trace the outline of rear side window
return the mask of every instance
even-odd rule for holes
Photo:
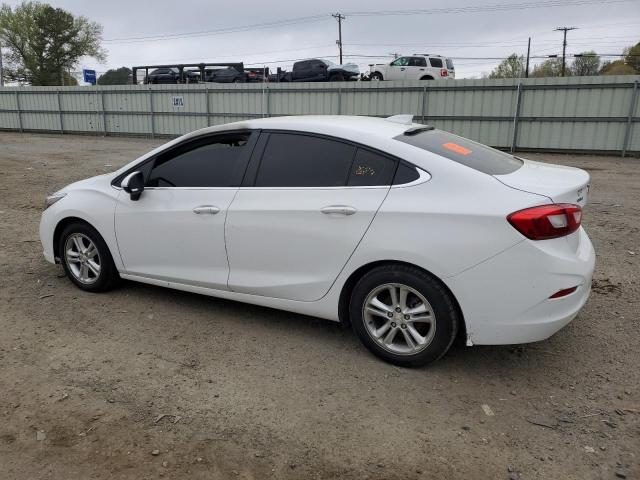
[[[352,165],[348,183],[349,186],[383,186],[391,184],[396,168],[396,161],[382,155],[369,151],[365,149],[359,148]]]
[[[257,174],[255,183],[255,187],[326,187],[345,186],[348,178],[357,147],[345,143],[328,139],[301,134],[283,133],[272,133],[265,148]]]
[[[421,67],[425,67],[427,66],[426,61],[426,59],[422,57],[412,57],[411,59],[410,66]]]
[[[519,169],[523,165],[523,161],[511,155],[453,134],[439,130],[428,130],[412,135],[398,135],[395,139],[441,156],[481,172],[492,175],[502,175],[511,173]]]
[[[207,139],[198,140],[161,155],[156,159],[146,182],[146,187],[231,187],[239,185],[246,166],[246,146],[250,133],[242,133],[219,136]]]
[[[442,68],[443,66],[443,64],[442,59],[438,58],[430,58],[430,63],[432,67],[438,68]]]

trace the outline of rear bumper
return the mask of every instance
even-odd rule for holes
[[[468,338],[474,344],[510,344],[534,342],[546,339],[573,320],[588,299],[595,262],[595,251],[586,233],[582,228],[570,237],[537,242],[526,240],[480,264],[446,280],[461,306],[465,320]],[[578,286],[576,291],[566,296],[555,299],[548,298],[559,290]]]

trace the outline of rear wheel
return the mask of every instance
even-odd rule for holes
[[[433,80],[435,79],[431,76],[424,76],[419,79],[421,80]]]
[[[81,223],[74,223],[67,226],[63,231],[60,238],[58,254],[65,272],[71,281],[82,290],[93,292],[99,292],[108,290],[114,287],[120,278],[106,243],[95,229],[87,224]]]
[[[421,366],[437,360],[446,353],[456,336],[460,323],[460,319],[453,298],[437,280],[430,275],[416,268],[402,265],[389,265],[376,268],[365,275],[356,285],[352,294],[350,305],[350,318],[354,329],[365,346],[374,354],[391,363],[402,366]]]

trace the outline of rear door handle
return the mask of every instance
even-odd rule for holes
[[[357,209],[353,207],[344,205],[332,205],[321,208],[321,212],[328,215],[335,214],[343,215],[348,216],[355,214],[357,211]]]
[[[193,208],[193,213],[198,214],[207,214],[214,215],[218,213],[219,213],[220,209],[218,207],[210,205],[202,205],[204,206],[200,206]]]

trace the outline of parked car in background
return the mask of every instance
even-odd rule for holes
[[[269,81],[290,82],[317,82],[338,81],[357,80],[360,75],[359,69],[357,65],[352,63],[346,64],[337,64],[325,59],[309,59],[294,63],[291,72],[281,72],[274,77]]]
[[[399,57],[387,64],[370,64],[370,80],[420,80],[451,79],[455,79],[455,71],[452,59],[437,55],[420,54],[416,55]]]
[[[588,299],[596,255],[581,222],[582,207],[586,204],[590,177],[584,170],[525,160],[426,125],[412,123],[411,114],[385,118],[338,116],[281,117],[249,120],[202,129],[175,139],[113,172],[70,184],[47,198],[40,225],[40,237],[47,261],[61,263],[68,278],[80,289],[91,292],[107,291],[121,278],[296,312],[351,324],[366,347],[385,360],[404,366],[424,365],[443,356],[460,331],[470,344],[513,344],[544,340],[571,321]]]
[[[265,72],[268,76],[268,69],[258,68],[245,68],[243,71],[233,67],[217,69],[209,69],[205,70],[205,82],[226,83],[244,83],[261,82],[265,81]]]
[[[184,70],[182,80],[180,77],[180,73],[179,69],[174,67],[175,68],[159,68],[154,70],[144,79],[144,83],[149,84],[166,84],[189,83],[197,83],[199,79],[199,73],[191,70]]]

